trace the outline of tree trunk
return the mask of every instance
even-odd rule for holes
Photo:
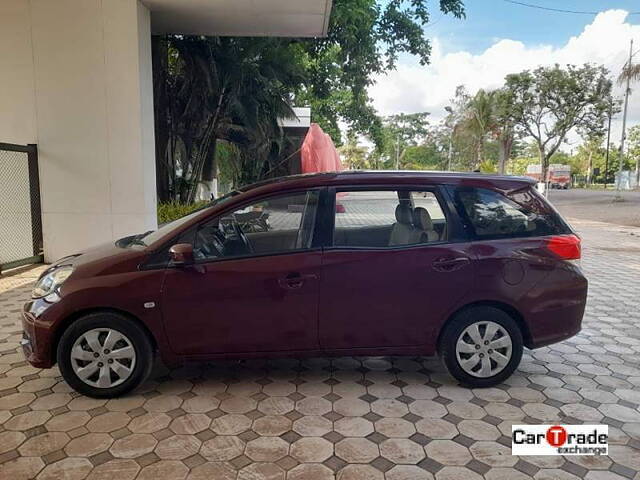
[[[539,154],[541,169],[540,183],[541,182],[545,184],[545,194],[547,189],[548,183],[548,159],[545,151],[543,146],[538,145]]]
[[[593,169],[592,158],[593,154],[593,150],[591,148],[589,149],[588,166],[587,185],[591,185],[592,181]]]
[[[154,118],[155,138],[156,178],[157,200],[161,202],[171,201],[169,184],[171,172],[169,171],[167,153],[169,138],[168,111],[167,84],[168,52],[168,44],[166,36],[154,36],[152,38],[152,70],[154,90]]]
[[[198,188],[197,199],[200,200],[210,201],[218,196],[217,169],[216,153],[217,149],[217,143],[216,139],[213,139],[207,156],[204,164],[200,183]]]
[[[481,164],[483,160],[484,150],[484,141],[481,137],[478,142],[477,149],[477,155],[475,169],[479,169]]]
[[[513,140],[513,137],[507,136],[500,139],[499,162],[498,171],[499,169],[499,174],[504,175],[506,170],[506,164],[510,157]]]

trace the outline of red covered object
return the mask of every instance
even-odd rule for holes
[[[301,172],[304,173],[339,171],[343,170],[339,155],[332,140],[329,135],[324,132],[318,124],[312,123],[304,140],[301,149]]]

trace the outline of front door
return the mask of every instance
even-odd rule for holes
[[[320,279],[321,251],[311,249],[318,194],[312,191],[264,199],[222,215],[198,226],[193,237],[196,266],[167,269],[162,290],[162,310],[166,333],[172,348],[177,353],[187,355],[202,355],[224,353],[295,351],[317,349],[318,296]]]
[[[326,251],[323,257],[319,329],[321,346],[328,349],[394,347],[426,345],[432,346],[442,321],[456,303],[471,289],[474,277],[472,263],[465,243],[448,243],[449,230],[446,217],[435,193],[428,191],[381,191],[351,191],[339,193],[336,208],[333,246]]]

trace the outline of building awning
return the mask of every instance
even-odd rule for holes
[[[294,37],[318,37],[326,35],[333,0],[140,0],[151,11],[151,29],[153,34],[185,34],[219,36],[271,36]]]

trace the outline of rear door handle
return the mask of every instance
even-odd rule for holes
[[[471,262],[468,257],[444,257],[434,260],[432,264],[433,269],[440,272],[451,272],[459,269],[464,267]]]
[[[317,275],[313,274],[306,274],[292,273],[283,278],[279,279],[279,285],[283,288],[290,290],[293,290],[301,288],[307,280],[312,280],[317,279]]]

